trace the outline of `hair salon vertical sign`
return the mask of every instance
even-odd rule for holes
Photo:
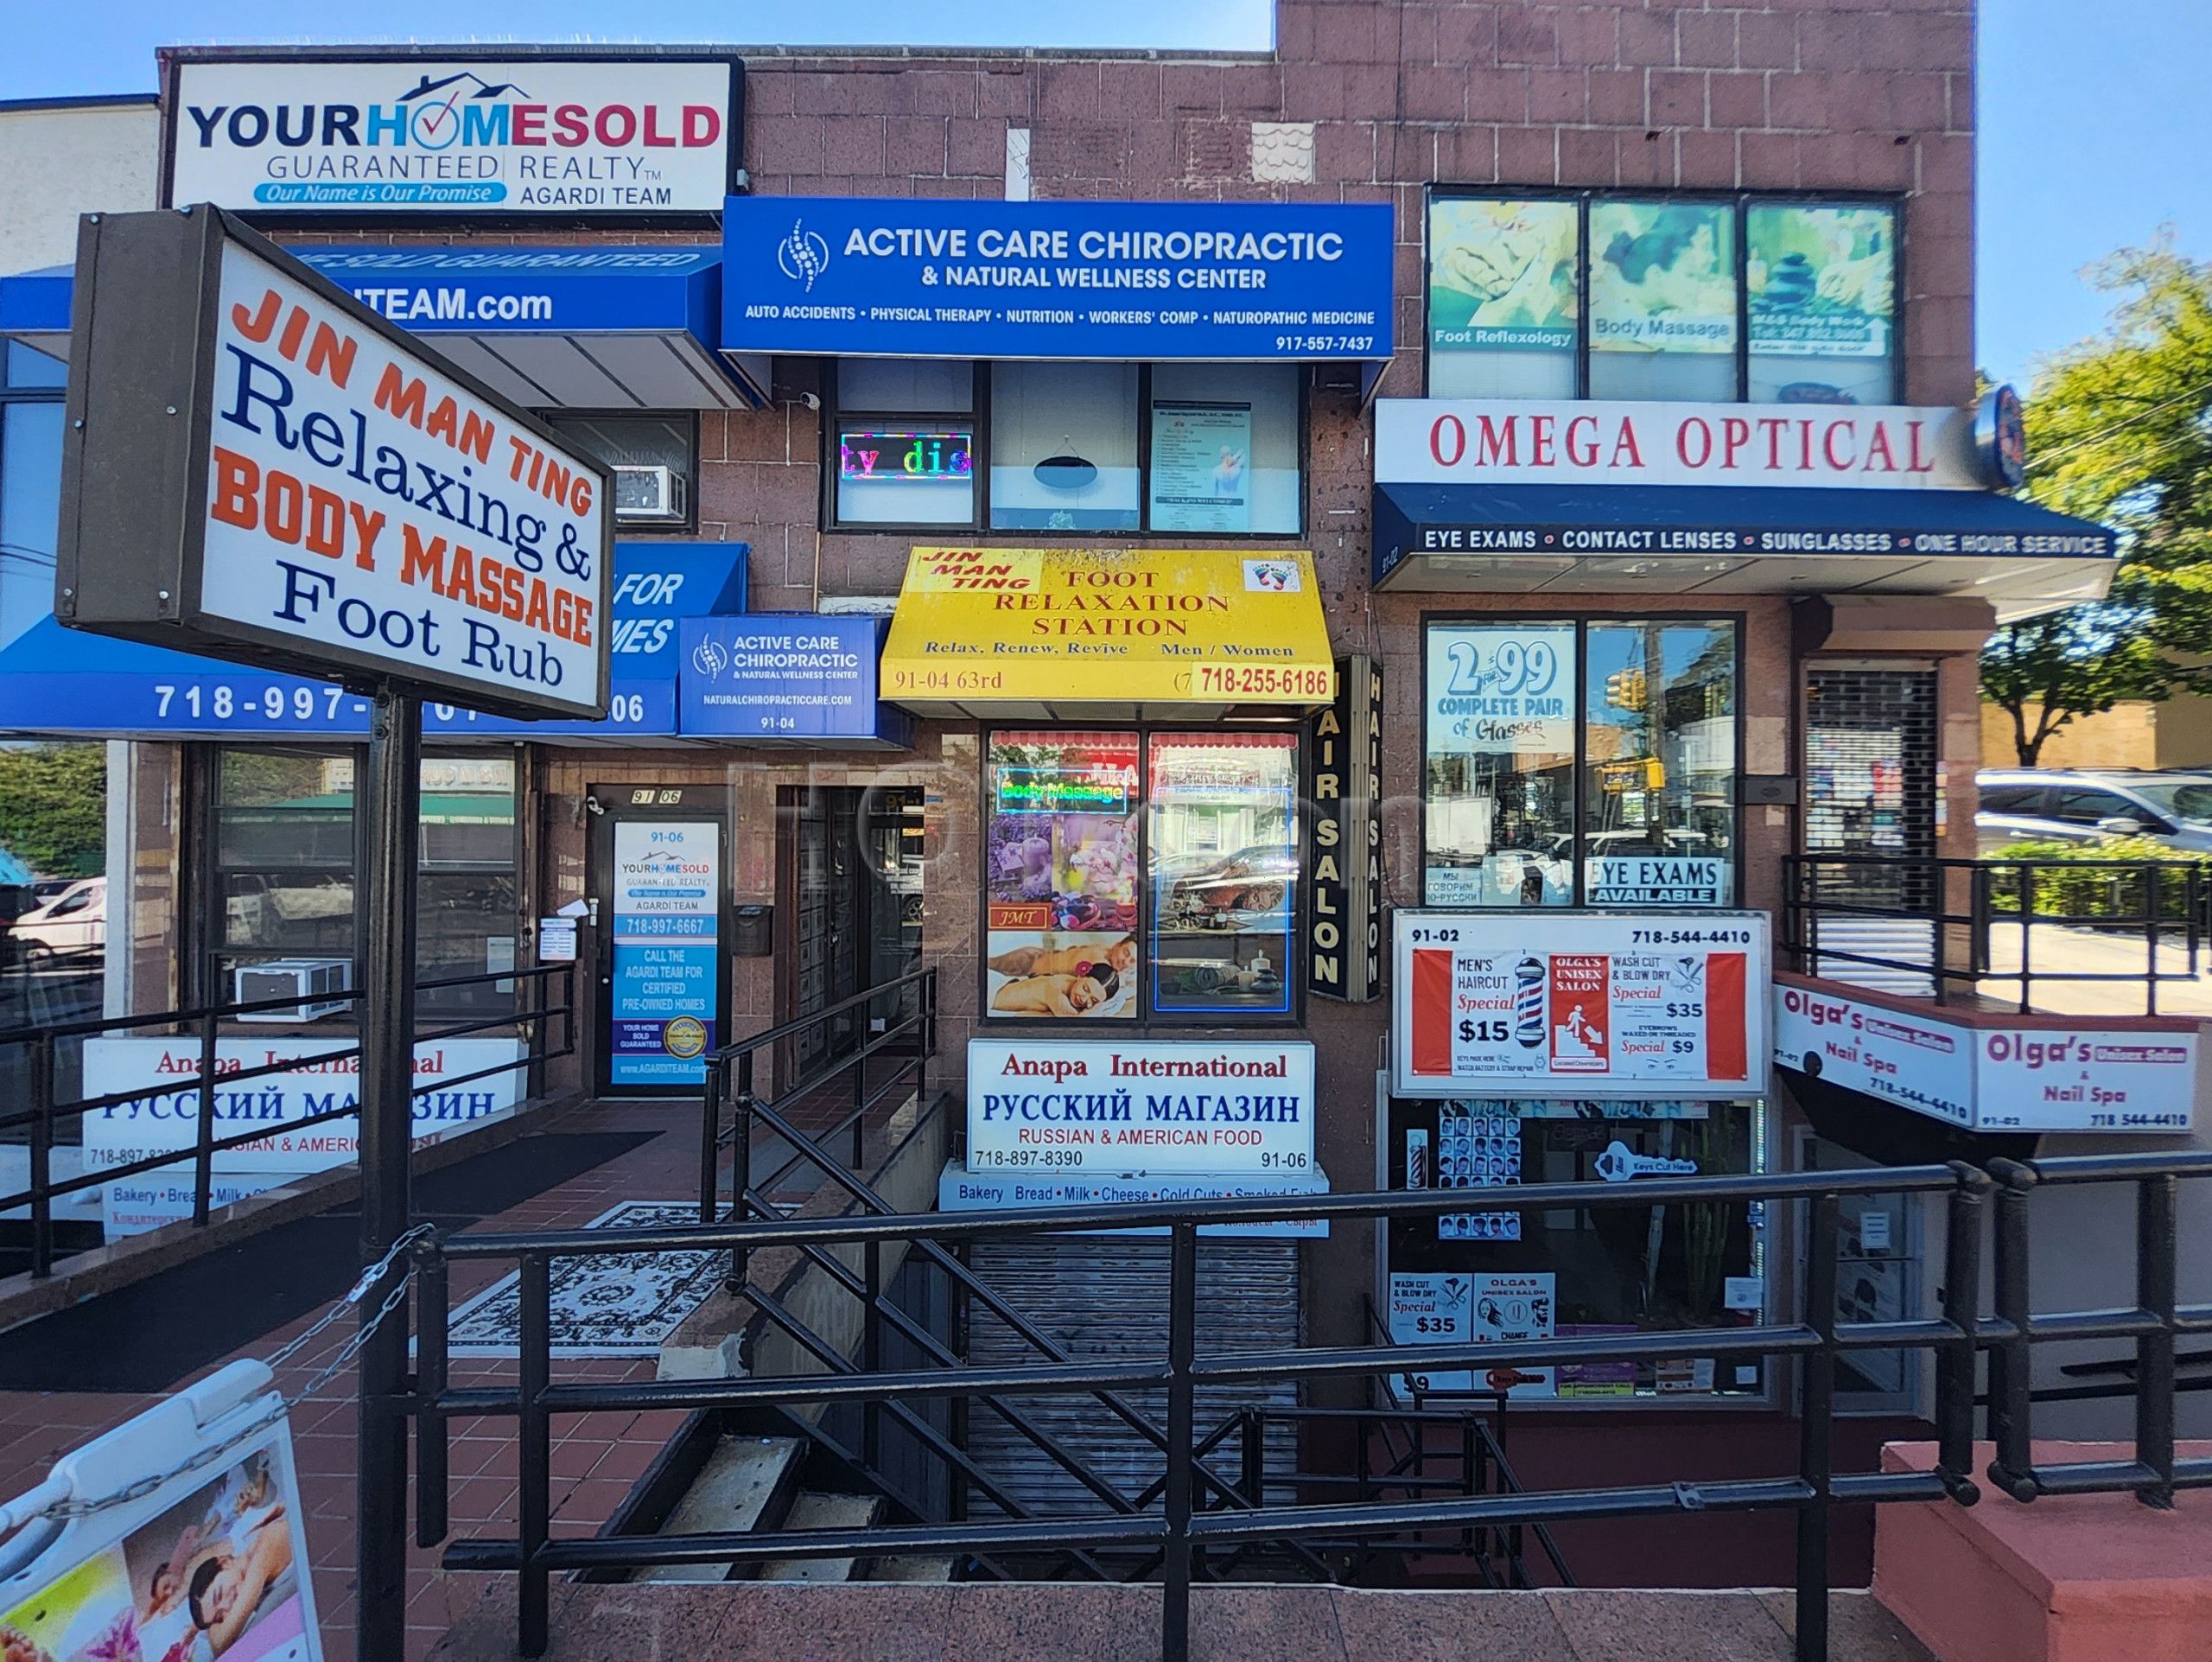
[[[65,623],[213,657],[519,717],[602,717],[606,712],[612,523],[609,475],[544,425],[217,209],[86,217],[79,233],[55,613]]]
[[[1381,747],[1382,682],[1381,666],[1362,653],[1338,661],[1337,699],[1311,717],[1310,745],[1313,769],[1312,857],[1309,865],[1312,914],[1307,973],[1307,989],[1313,994],[1357,1003],[1378,997],[1383,981],[1381,927]]]

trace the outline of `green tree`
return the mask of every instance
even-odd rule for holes
[[[2212,268],[2159,246],[2118,252],[2097,273],[2100,286],[2120,296],[2109,330],[2057,356],[2037,377],[2025,406],[2030,447],[2027,495],[2048,507],[2113,526],[2120,535],[2120,558],[2107,596],[2007,625],[1986,646],[1980,666],[1983,694],[2011,716],[2019,764],[2033,767],[2047,738],[2076,717],[2102,712],[2124,701],[2162,702],[2179,692],[2212,686]]]
[[[0,749],[0,843],[41,876],[75,876],[97,875],[103,868],[106,777],[105,747],[98,743],[35,745]]]

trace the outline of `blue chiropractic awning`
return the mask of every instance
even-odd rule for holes
[[[765,358],[732,358],[720,351],[722,283],[719,247],[671,245],[626,247],[310,247],[289,251],[382,315],[427,338],[454,361],[525,406],[601,411],[754,408],[767,401],[768,366]],[[67,356],[73,273],[63,267],[0,278],[0,333],[58,356]]]
[[[295,736],[365,738],[368,730],[369,701],[332,685],[268,673],[150,646],[67,629],[48,614],[0,652],[0,732],[16,736],[265,739]],[[610,618],[610,716],[602,722],[523,723],[435,704],[424,708],[424,732],[438,739],[550,740],[631,743],[677,737],[680,627],[686,618],[742,614],[747,595],[746,544],[617,543]]]
[[[2004,494],[1968,490],[1886,490],[1610,485],[1572,486],[1396,483],[1375,487],[1372,578],[1377,590],[1569,594],[1637,589],[1665,594],[1883,593],[1969,596],[1992,601],[2002,620],[2102,595],[2109,587],[2117,544],[2112,531]]]

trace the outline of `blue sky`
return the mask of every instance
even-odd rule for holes
[[[2024,379],[2037,359],[2099,329],[2109,303],[2081,277],[2082,269],[2120,245],[2146,242],[2169,225],[2182,252],[2212,257],[2212,189],[2204,160],[2212,151],[2212,0],[1981,0],[1978,357],[1998,379]],[[696,0],[655,0],[652,37],[670,41],[738,39],[748,43],[960,43],[1263,49],[1270,41],[1270,0],[1120,0],[1113,5],[1039,7],[1031,0],[945,0],[932,8],[838,8],[811,0],[753,0],[741,7]],[[303,41],[296,0],[13,0],[0,64],[0,99],[151,89],[155,46],[175,41]],[[524,13],[480,0],[343,0],[315,14],[318,38],[606,41],[636,37],[602,32],[613,11],[604,0],[539,0]],[[365,19],[360,34],[332,29],[348,13]]]

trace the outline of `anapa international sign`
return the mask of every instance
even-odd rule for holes
[[[607,714],[613,494],[607,471],[530,414],[437,356],[219,209],[87,217],[79,233],[55,608],[65,625],[372,691],[378,685],[493,714],[597,719]]]
[[[1620,484],[1837,488],[1982,490],[1990,487],[1975,459],[1973,412],[1948,407],[1764,405],[1588,401],[1564,403],[1462,399],[1382,399],[1376,404],[1376,483],[1570,485]]]
[[[1028,1041],[976,1039],[968,1051],[967,1166],[970,1173],[1209,1174],[1305,1173],[1315,1170],[1315,1079],[1313,1046],[1304,1041]]]
[[[448,49],[441,54],[176,55],[172,60],[164,204],[211,203],[267,217],[387,218],[396,215],[558,216],[565,220],[715,215],[733,186],[741,127],[741,63],[732,56],[558,54],[489,56]]]

